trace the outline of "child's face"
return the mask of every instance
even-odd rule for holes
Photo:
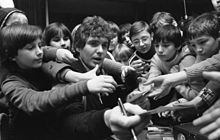
[[[118,37],[117,36],[115,37],[110,41],[109,50],[112,51],[113,51],[118,44]]]
[[[122,37],[123,39],[124,37],[124,39],[123,43],[127,45],[127,46],[132,45],[131,41],[129,37],[130,32],[125,33]]]
[[[129,58],[130,57],[124,56],[115,60],[118,62],[119,62],[124,65],[129,65],[129,60],[128,62]]]
[[[212,4],[216,11],[220,11],[220,0],[211,0]]]
[[[210,57],[215,54],[218,53],[219,49],[219,42],[218,38],[216,39],[210,36],[204,35],[203,36],[197,37],[189,41],[190,46],[194,51],[196,53],[197,57],[199,57],[203,58],[203,60]]]
[[[53,47],[61,48],[68,49],[70,48],[70,38],[67,36],[65,36],[62,34],[55,36],[50,40],[50,45]]]
[[[43,52],[41,48],[41,41],[42,40],[38,39],[33,42],[29,44],[26,44],[23,48],[18,50],[17,55],[17,57],[16,55],[14,59],[13,59],[21,69],[30,69],[37,68],[41,67],[42,63],[43,56]]]
[[[177,52],[179,48],[176,48],[174,43],[173,42],[165,41],[161,41],[157,43],[154,43],[153,45],[155,48],[157,54],[160,59],[164,61],[170,61],[174,56],[175,58],[176,52]]]
[[[143,53],[143,54],[148,52],[150,50],[151,46],[151,37],[150,33],[145,30],[143,31],[138,34],[131,37],[132,42],[138,52]]]
[[[89,37],[86,42],[85,46],[82,48],[77,48],[78,53],[79,51],[79,56],[83,61],[86,65],[88,67],[91,69],[95,67],[98,63],[98,65],[102,64],[103,61],[107,54],[108,46],[109,48],[109,43],[107,39],[106,38],[90,37]]]

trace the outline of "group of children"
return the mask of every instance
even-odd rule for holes
[[[210,57],[219,52],[219,33],[220,25],[218,12],[210,12],[202,14],[189,21],[185,28],[186,30],[182,31],[173,17],[169,13],[163,12],[159,12],[154,15],[150,24],[144,21],[139,21],[119,27],[113,22],[107,21],[98,16],[86,17],[78,27],[71,33],[69,29],[62,23],[57,22],[49,24],[43,31],[38,27],[33,25],[28,25],[28,21],[24,13],[18,9],[6,9],[7,15],[3,19],[0,34],[1,86],[2,96],[6,97],[8,105],[10,135],[10,139],[22,140],[29,139],[97,139],[103,139],[114,133],[116,137],[126,139],[130,137],[129,130],[130,126],[144,128],[150,120],[147,116],[143,122],[140,118],[131,118],[135,120],[131,124],[121,123],[120,122],[126,121],[123,115],[120,121],[116,120],[115,114],[119,115],[117,119],[120,119],[120,111],[116,104],[119,97],[126,101],[126,96],[135,92],[139,94],[148,94],[140,97],[147,98],[148,106],[141,106],[145,109],[152,109],[162,105],[173,105],[180,101],[183,97],[185,102],[193,100],[207,83],[207,80],[201,79],[195,82],[190,81],[176,85],[168,90],[166,94],[156,96],[150,93],[154,90],[154,85],[143,87],[143,83],[149,79],[162,75],[182,71],[187,67],[200,62]],[[126,104],[126,110],[133,114],[139,114],[147,111],[131,104]],[[25,17],[24,20],[18,20],[11,22],[8,17],[14,13],[18,13]],[[132,83],[132,85],[126,85],[125,88],[135,87],[128,90],[122,88],[124,83]],[[135,76],[134,81],[130,82],[128,76]],[[163,117],[168,117],[167,112]],[[134,103],[141,105],[138,101]]]

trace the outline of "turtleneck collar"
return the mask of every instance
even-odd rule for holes
[[[149,51],[146,53],[141,53],[137,51],[136,50],[136,55],[143,59],[148,60],[152,58],[155,53],[155,51],[154,47],[151,47]]]

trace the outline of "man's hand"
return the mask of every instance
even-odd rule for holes
[[[144,110],[140,107],[138,105],[134,105],[129,103],[124,103],[125,109],[130,116],[124,116],[122,112],[118,106],[110,110],[108,110],[105,112],[104,119],[106,124],[111,130],[115,135],[115,136],[121,140],[131,140],[132,138],[132,136],[130,132],[130,128],[134,128],[136,136],[137,135],[148,125],[151,117],[150,116],[142,118],[138,115],[136,114],[140,114],[146,112],[146,110]],[[137,115],[134,115],[135,114]]]

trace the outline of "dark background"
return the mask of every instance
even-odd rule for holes
[[[103,17],[104,19],[113,21],[117,23],[118,25],[123,24],[128,22],[132,23],[138,20],[143,20],[148,22],[151,20],[152,16],[155,12],[161,11],[165,11],[170,13],[177,19],[175,20],[180,20],[184,15],[184,7],[183,0],[47,0],[48,5],[49,17],[49,23],[57,21],[62,22],[69,27],[70,30],[72,30],[74,26],[78,24],[87,16],[98,15]],[[14,0],[15,6],[16,7],[24,11],[27,15],[29,19],[30,24],[35,24],[41,26],[43,29],[46,25],[45,10],[46,0]],[[199,14],[204,12],[213,10],[212,3],[211,5],[211,0],[186,0],[187,12],[187,16]]]

